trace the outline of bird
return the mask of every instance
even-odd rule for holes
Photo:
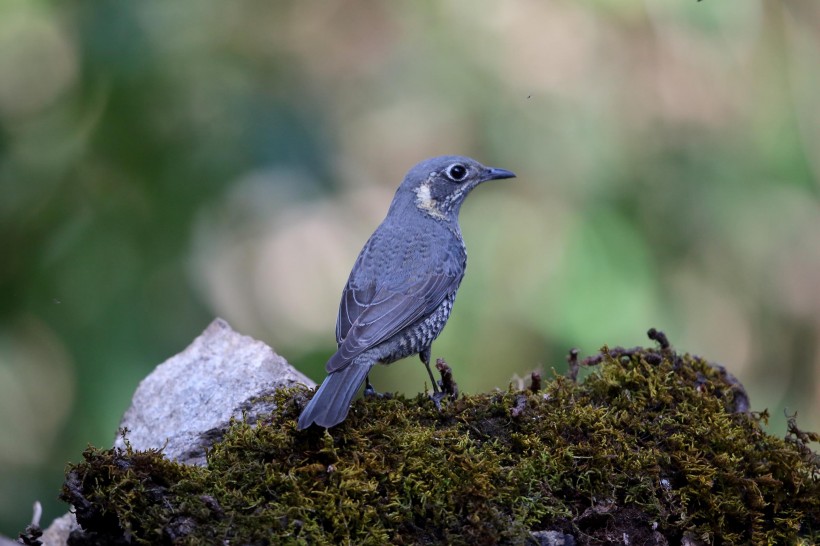
[[[366,393],[373,392],[368,373],[376,363],[388,364],[417,353],[426,368],[436,393],[438,388],[430,368],[431,344],[441,333],[451,313],[458,289],[465,273],[467,254],[458,219],[462,203],[472,190],[485,181],[514,178],[514,173],[504,169],[488,167],[469,157],[448,155],[425,159],[411,168],[398,188],[384,219],[367,241],[358,256],[342,293],[336,324],[337,350],[326,363],[327,376],[298,417],[297,430],[304,430],[314,424],[326,428],[338,425],[347,417],[352,399],[362,384],[366,384]]]

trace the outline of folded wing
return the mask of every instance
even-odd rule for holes
[[[415,281],[410,281],[400,287],[379,287],[374,283],[359,287],[351,285],[350,280],[343,293],[337,323],[337,340],[339,344],[338,351],[331,357],[326,366],[327,373],[331,373],[345,367],[357,356],[387,340],[412,324],[427,317],[443,302],[446,297],[456,291],[461,279],[457,276],[444,273],[434,275]]]

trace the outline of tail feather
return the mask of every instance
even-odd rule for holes
[[[300,415],[297,426],[297,430],[304,430],[314,423],[325,428],[329,428],[342,422],[346,417],[349,411],[351,401],[368,374],[373,364],[360,364],[354,361],[344,368],[333,372],[328,375]]]

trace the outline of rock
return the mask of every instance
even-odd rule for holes
[[[576,542],[573,536],[559,531],[535,531],[531,533],[531,539],[528,544],[540,546],[575,546]]]
[[[40,521],[42,514],[42,506],[39,501],[35,501],[33,508],[33,515],[31,523],[23,532],[18,535],[18,539],[15,541],[0,535],[0,546],[10,546],[23,544],[27,544],[47,546],[66,546],[71,532],[80,528],[73,513],[69,512],[60,517],[56,518],[47,529],[42,530],[40,526]]]
[[[72,531],[79,528],[74,514],[69,512],[60,517],[55,519],[48,528],[44,530],[43,534],[40,538],[44,546],[61,546],[67,544],[68,538]]]
[[[287,361],[262,342],[235,332],[223,319],[216,319],[182,352],[162,363],[140,383],[119,426],[128,429],[127,438],[133,448],[139,450],[161,448],[167,458],[186,464],[205,465],[205,449],[221,438],[232,417],[241,418],[244,412],[251,422],[259,415],[272,411],[272,403],[254,399],[272,393],[277,387],[303,384],[312,387],[315,383],[292,367]],[[118,436],[114,445],[121,448],[125,447],[122,437]]]

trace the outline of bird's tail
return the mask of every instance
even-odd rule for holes
[[[351,401],[372,367],[374,363],[359,363],[354,361],[345,367],[329,374],[322,383],[299,417],[297,426],[297,430],[307,429],[313,423],[326,428],[334,426],[342,422],[346,417],[349,411]]]

